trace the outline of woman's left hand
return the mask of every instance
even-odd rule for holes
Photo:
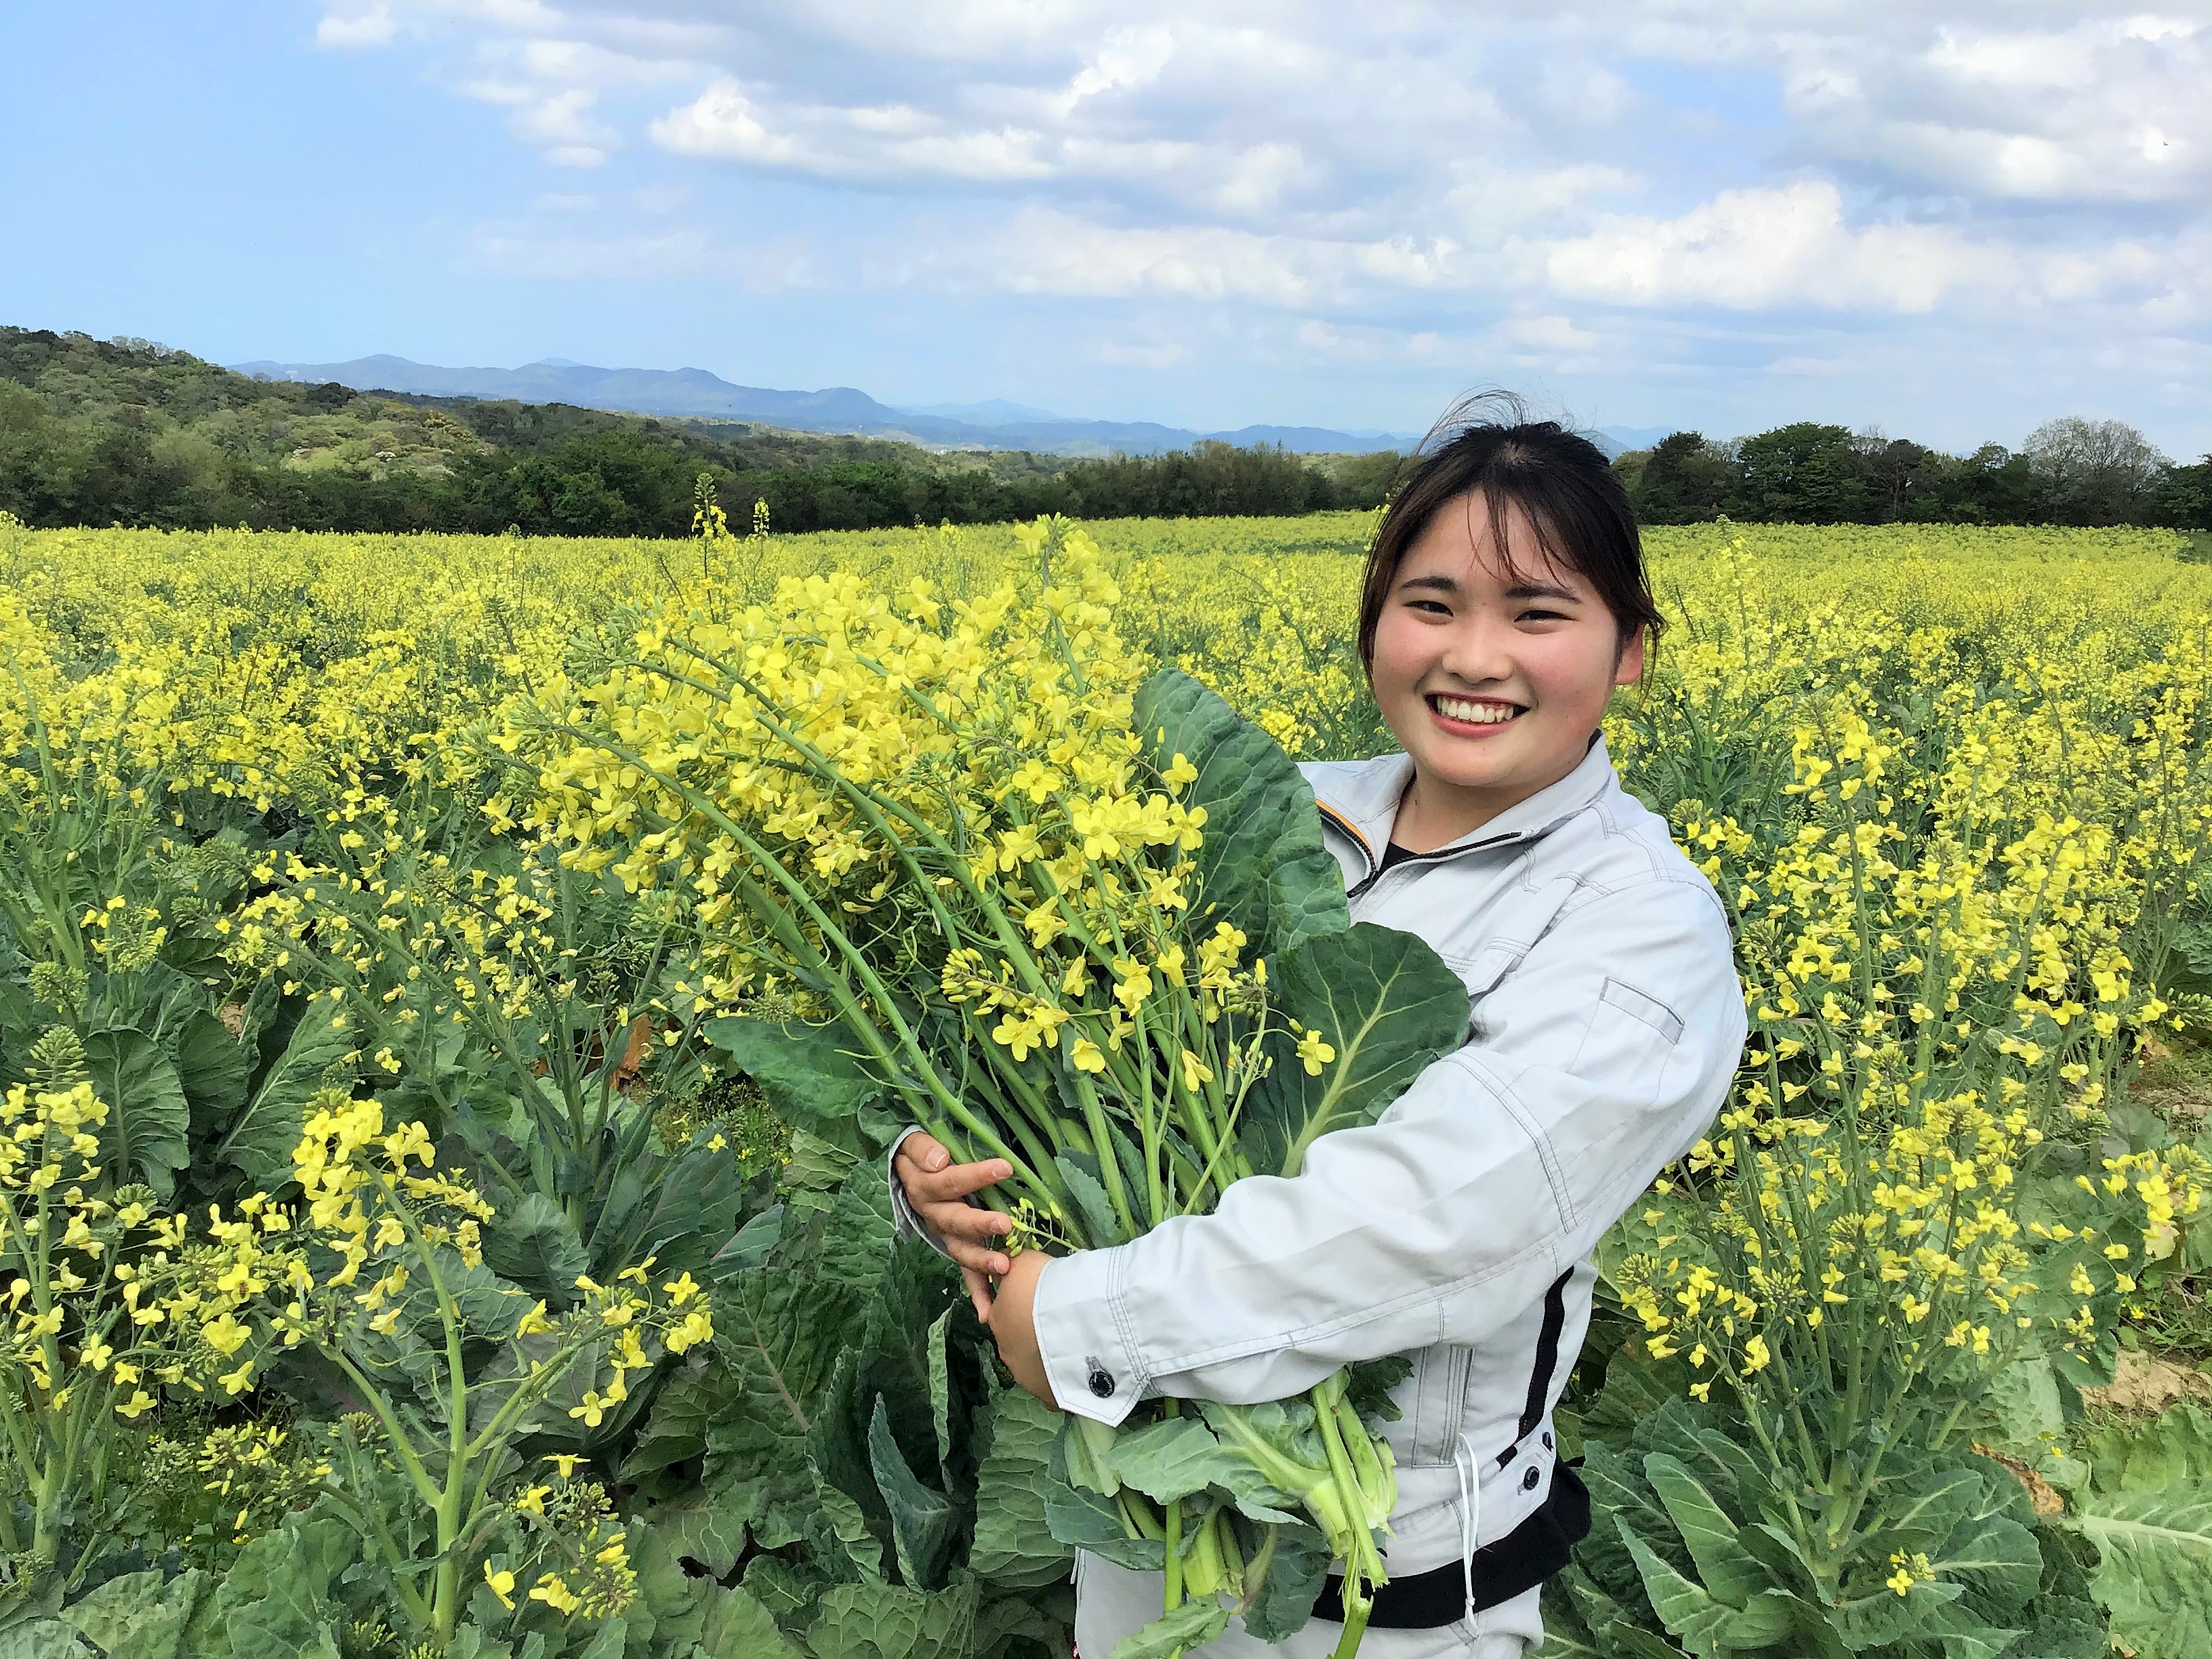
[[[1050,1259],[1042,1251],[1030,1249],[1012,1256],[1009,1271],[997,1279],[988,1322],[1000,1355],[1017,1382],[1047,1404],[1057,1409],[1058,1402],[1043,1365],[1034,1323],[1034,1302],[1036,1282]]]

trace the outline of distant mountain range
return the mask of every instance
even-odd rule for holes
[[[1204,433],[1158,424],[1074,418],[1004,400],[897,409],[849,386],[799,392],[735,385],[704,369],[605,368],[550,357],[514,369],[428,366],[388,354],[311,366],[262,361],[229,365],[241,374],[296,381],[339,383],[359,390],[545,403],[678,417],[733,419],[799,430],[854,434],[913,442],[932,448],[981,448],[1071,456],[1160,453],[1210,439],[1246,447],[1267,441],[1302,454],[1412,448],[1421,434],[1267,425]],[[1607,428],[1593,435],[1608,453],[1654,441],[1668,429]]]

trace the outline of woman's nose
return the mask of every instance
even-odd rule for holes
[[[1454,629],[1440,664],[1448,672],[1471,685],[1509,677],[1513,670],[1510,629],[1489,618],[1475,616],[1463,617]]]

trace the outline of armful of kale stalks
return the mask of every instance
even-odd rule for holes
[[[1210,1212],[1231,1182],[1261,1173],[1294,1177],[1318,1135],[1370,1122],[1467,1029],[1465,985],[1419,938],[1350,921],[1342,878],[1305,780],[1277,744],[1188,674],[1146,669],[1113,629],[1118,590],[1086,537],[1056,520],[1026,527],[1043,581],[947,605],[922,581],[890,597],[845,574],[784,585],[773,604],[712,616],[671,604],[626,627],[529,733],[538,824],[574,846],[562,858],[644,887],[672,881],[738,988],[768,977],[815,1035],[793,1045],[829,1062],[786,1067],[783,1109],[829,1139],[859,1138],[883,1119],[920,1123],[958,1158],[1004,1158],[1012,1210],[1045,1248],[1118,1245],[1175,1217]],[[1195,1645],[1239,1609],[1269,1629],[1285,1625],[1316,1560],[1343,1564],[1347,1657],[1384,1574],[1377,1542],[1395,1496],[1388,1450],[1370,1428],[1382,1395],[1364,1370],[1333,1374],[1296,1398],[1253,1407],[1154,1401],[1112,1434],[1071,1426],[1060,1443],[1067,1491],[1051,1515],[1055,1537],[1156,1562],[1166,1577],[1165,1616],[1123,1658]],[[776,1062],[742,1062],[765,1089]]]

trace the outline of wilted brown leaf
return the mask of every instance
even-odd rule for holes
[[[1972,1443],[1973,1450],[2005,1468],[2022,1486],[2029,1496],[2033,1510],[2039,1515],[2051,1515],[2061,1512],[2065,1505],[2058,1491],[2027,1464],[2020,1460],[1977,1442]]]

